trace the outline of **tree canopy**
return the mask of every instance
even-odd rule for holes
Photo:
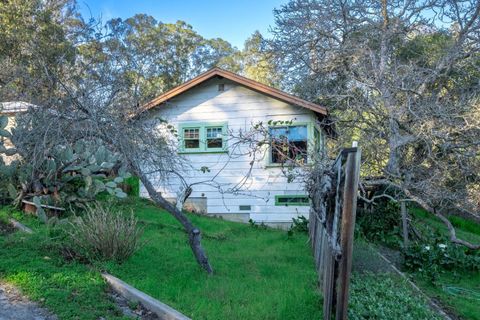
[[[378,195],[402,200],[414,200],[444,220],[442,214],[458,211],[466,211],[476,215],[480,210],[478,192],[480,184],[480,102],[480,45],[480,1],[347,1],[325,0],[319,1],[293,0],[275,11],[274,37],[269,43],[285,77],[283,83],[284,87],[306,98],[328,106],[335,120],[341,144],[351,143],[345,140],[359,140],[364,152],[364,183],[379,186],[386,192]],[[453,232],[452,239],[457,240]]]

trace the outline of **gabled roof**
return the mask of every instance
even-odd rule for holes
[[[290,104],[306,108],[322,115],[327,115],[328,111],[325,107],[315,104],[294,96],[285,92],[266,85],[225,70],[216,67],[207,71],[192,79],[174,88],[159,96],[142,106],[139,113],[153,108],[169,100],[208,80],[214,77],[222,77],[232,81],[260,93],[262,93],[271,97]]]

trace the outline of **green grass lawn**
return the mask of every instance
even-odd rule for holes
[[[455,227],[457,236],[459,238],[476,243],[480,243],[480,224],[474,222],[457,216],[450,216],[449,219]],[[409,211],[417,221],[428,225],[448,236],[448,230],[444,223],[439,219],[433,215],[420,208],[410,208]]]
[[[480,320],[480,274],[472,272],[446,272],[440,273],[438,281],[434,284],[417,274],[411,274],[417,284],[420,285],[425,292],[432,297],[439,300],[446,309],[464,319]],[[456,227],[457,237],[476,243],[480,243],[480,225],[472,221],[453,216],[449,218]],[[444,224],[437,218],[420,209],[416,208],[410,210],[413,216],[421,223],[426,224],[444,234],[449,233]]]
[[[60,319],[98,319],[102,317],[109,319],[123,319],[120,312],[108,297],[106,285],[98,272],[82,264],[75,262],[66,263],[60,254],[46,227],[39,224],[37,219],[25,217],[21,214],[6,208],[0,208],[0,219],[4,220],[12,214],[19,220],[33,228],[35,232],[32,236],[18,232],[7,235],[0,235],[0,281],[6,281],[17,286],[32,299],[37,301],[59,316]]]
[[[321,299],[316,286],[316,276],[306,234],[296,234],[288,239],[286,232],[272,229],[262,230],[256,229],[248,225],[192,215],[190,217],[203,233],[203,243],[214,270],[214,276],[209,276],[199,268],[188,245],[186,235],[175,220],[167,213],[154,207],[146,202],[135,202],[134,210],[144,229],[144,238],[147,242],[135,255],[122,265],[111,263],[105,265],[107,271],[175,308],[193,319],[312,319],[321,317]]]
[[[294,233],[290,238],[285,231],[263,228],[195,215],[188,215],[203,232],[203,243],[214,269],[214,275],[208,275],[197,265],[187,241],[187,236],[177,221],[164,211],[145,200],[130,199],[117,205],[123,211],[133,210],[144,230],[141,249],[124,263],[104,262],[89,266],[74,261],[66,262],[59,250],[58,232],[53,232],[36,220],[5,208],[0,209],[0,219],[5,219],[11,214],[36,231],[33,235],[18,233],[0,236],[0,281],[8,281],[18,286],[32,299],[38,301],[62,319],[120,319],[120,313],[109,297],[107,287],[100,276],[100,271],[105,270],[194,319],[320,319],[322,315],[322,301],[310,248],[305,234]],[[407,284],[390,275],[365,273],[355,273],[352,282],[352,307],[349,312],[352,319],[391,319],[400,315],[410,319],[432,319],[436,318],[426,305],[424,300],[411,290]],[[397,305],[401,300],[402,308]]]

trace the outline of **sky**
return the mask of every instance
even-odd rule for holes
[[[220,37],[240,49],[243,48],[244,42],[255,30],[259,30],[264,36],[269,36],[269,29],[274,23],[273,9],[285,4],[289,0],[179,0],[82,0],[78,0],[79,9],[85,19],[92,17],[97,18],[101,17],[103,21],[118,17],[125,19],[139,13],[145,13],[153,16],[156,20],[172,24],[178,20],[182,20],[192,25],[193,29],[206,38],[215,38]]]

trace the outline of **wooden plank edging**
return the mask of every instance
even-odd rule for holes
[[[65,211],[65,208],[58,207],[47,205],[41,204],[40,206],[43,208],[52,210],[61,211]],[[35,206],[36,208],[36,204],[33,202],[25,200],[22,200],[22,203]]]
[[[33,233],[33,230],[29,228],[12,218],[10,218],[9,221],[12,226],[17,229],[21,231],[26,233],[31,234]]]
[[[145,308],[154,313],[162,320],[192,320],[176,310],[146,294],[131,286],[119,279],[107,273],[102,273],[102,276],[115,292],[116,292],[126,299],[130,301],[140,302]]]

